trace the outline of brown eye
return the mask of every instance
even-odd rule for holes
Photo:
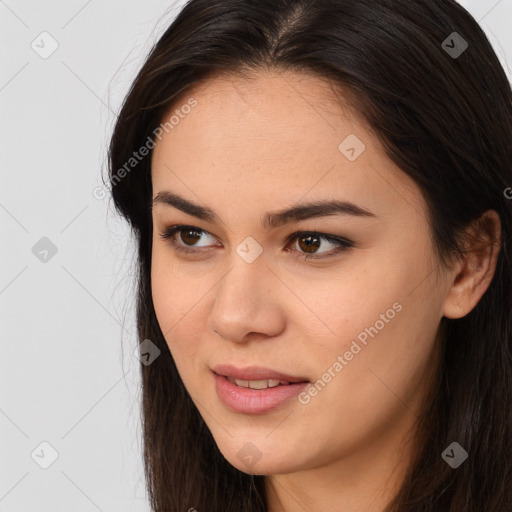
[[[194,245],[201,237],[201,233],[203,233],[196,229],[183,229],[179,231],[180,235],[180,239],[187,245]]]
[[[293,233],[288,239],[288,246],[292,241],[297,240],[296,244],[299,249],[285,249],[286,251],[297,253],[297,257],[304,259],[321,259],[329,257],[354,247],[354,244],[350,241],[340,237],[314,232],[309,232],[304,231]],[[168,242],[177,252],[195,254],[209,250],[214,246],[219,247],[215,242],[214,237],[207,232],[199,228],[193,226],[179,225],[168,226],[164,231],[160,233],[160,237]],[[209,236],[213,239],[213,244],[198,244],[204,235]],[[318,251],[323,245],[327,245],[328,250],[330,244],[331,250]],[[176,238],[179,232],[179,240]]]
[[[296,232],[289,238],[289,242],[296,240],[297,249],[291,249],[295,252],[299,253],[297,257],[304,259],[321,259],[329,257],[353,247],[355,245],[350,241],[340,237],[314,232]],[[331,251],[319,250],[318,249],[327,242],[327,246],[331,245],[332,249]]]
[[[298,244],[301,250],[309,254],[315,253],[318,248],[320,247],[321,243],[321,237],[313,235],[314,236],[308,235],[310,236],[302,236],[298,238]]]
[[[168,240],[169,244],[178,252],[186,252],[190,253],[199,251],[195,248],[205,248],[205,244],[197,244],[203,236],[208,235],[213,239],[213,236],[207,232],[193,226],[175,225],[167,228],[162,232],[160,233],[160,237],[165,240]],[[179,240],[177,240],[177,235],[179,232]]]

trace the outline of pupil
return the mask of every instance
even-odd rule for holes
[[[303,252],[313,253],[315,248],[316,249],[317,249],[319,245],[319,237],[315,236],[306,236],[308,237],[303,237],[299,240],[304,240],[305,242],[306,247],[304,249],[301,245],[301,249],[305,251]],[[314,240],[315,242],[312,241]]]
[[[193,245],[193,242],[197,241],[200,237],[199,232],[198,234],[197,230],[187,230],[180,233],[182,233],[181,237],[183,242],[187,243],[191,241],[189,239],[187,242],[186,237],[187,237],[192,233],[196,233],[196,234],[195,238],[192,234],[191,238],[193,239],[191,245]]]

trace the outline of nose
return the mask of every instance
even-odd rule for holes
[[[233,258],[232,266],[214,289],[215,298],[208,317],[208,328],[224,339],[236,343],[245,343],[256,337],[264,338],[278,335],[285,328],[285,319],[282,300],[279,293],[284,293],[283,286],[273,272],[269,269],[261,256],[250,264],[235,254]]]

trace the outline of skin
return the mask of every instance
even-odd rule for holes
[[[153,198],[161,191],[171,191],[217,212],[220,222],[204,221],[160,202],[153,205],[152,294],[158,320],[186,388],[226,459],[243,472],[269,475],[266,481],[270,512],[337,509],[345,512],[382,511],[399,487],[415,447],[414,426],[438,363],[437,331],[441,317],[460,318],[472,310],[492,280],[498,249],[488,246],[445,268],[440,265],[432,246],[424,199],[415,183],[387,158],[377,137],[346,100],[335,95],[329,83],[317,77],[289,72],[261,71],[249,79],[219,75],[198,86],[170,110],[174,110],[193,96],[199,104],[157,143],[152,156]],[[231,363],[239,367],[257,364],[317,382],[358,336],[397,302],[403,307],[306,406],[294,399],[275,411],[254,415],[230,412],[216,394],[211,369],[216,364]],[[297,221],[272,230],[264,229],[259,222],[264,213],[289,207],[296,203],[323,199],[348,200],[373,212],[376,218],[335,215]],[[287,237],[299,229],[344,237],[353,242],[355,247],[337,253],[336,245],[324,239],[315,254],[334,254],[321,260],[300,260],[307,250],[303,237],[287,243]],[[174,238],[180,246],[196,247],[196,256],[178,253],[158,234],[173,224],[188,224],[206,232],[184,241],[179,232]],[[355,161],[348,160],[337,147],[349,134],[356,134],[367,148]],[[249,235],[259,243],[263,252],[250,264],[237,254],[236,247]],[[250,441],[262,457],[250,468],[236,454]],[[499,217],[491,210],[488,214],[495,236],[499,235]]]

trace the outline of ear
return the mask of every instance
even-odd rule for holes
[[[443,316],[454,319],[464,317],[474,308],[488,288],[494,275],[501,244],[501,223],[498,213],[493,210],[488,210],[465,231],[464,238],[464,257],[454,266],[450,276],[452,283],[445,300],[443,311]]]

